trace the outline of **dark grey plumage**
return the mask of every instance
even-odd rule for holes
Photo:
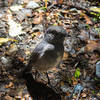
[[[52,26],[48,28],[45,33],[44,38],[36,47],[32,53],[28,64],[25,70],[24,71],[24,72],[28,72],[31,71],[31,70],[33,66],[36,70],[41,71],[46,71],[51,68],[54,67],[58,66],[58,65],[62,59],[64,51],[64,44],[63,46],[64,39],[67,34],[65,29],[61,26]]]

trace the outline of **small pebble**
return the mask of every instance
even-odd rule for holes
[[[8,59],[4,57],[1,57],[1,61],[3,64],[7,64],[8,63]]]
[[[96,64],[96,76],[100,78],[100,62],[99,60]]]

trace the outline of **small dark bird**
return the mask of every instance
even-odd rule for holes
[[[63,44],[65,36],[68,35],[65,29],[61,26],[52,26],[50,27],[46,30],[46,31],[44,35],[44,39],[38,44],[32,53],[30,58],[29,62],[24,71],[24,73],[30,72],[32,69],[33,66],[37,71],[47,72],[50,69],[54,67],[57,67],[61,61],[63,56],[64,50],[64,46]]]

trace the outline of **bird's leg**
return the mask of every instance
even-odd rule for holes
[[[51,85],[49,77],[47,71],[46,74],[48,80],[48,84],[50,84]]]
[[[54,88],[51,83],[50,80],[50,79],[47,72],[46,71],[46,75],[48,80],[48,84],[49,84],[51,88]]]
[[[46,71],[47,80],[48,78],[48,83],[52,89],[56,92],[57,92],[57,88],[56,90],[55,86],[52,85],[50,81],[50,79],[47,72]]]
[[[35,74],[35,79],[34,77],[35,81],[37,79],[38,71],[36,69]]]

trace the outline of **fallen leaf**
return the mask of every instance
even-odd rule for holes
[[[86,93],[82,93],[81,96],[85,98],[87,95]]]
[[[63,2],[63,0],[57,0],[58,2],[58,4],[62,4]]]
[[[80,69],[78,67],[75,72],[75,78],[79,78],[79,77],[81,74]]]
[[[79,82],[75,81],[74,80],[73,85],[77,85],[78,83]]]
[[[61,80],[60,85],[63,86],[64,84],[63,80],[62,82]]]
[[[9,38],[0,38],[0,44],[1,46],[4,42],[5,43],[9,41],[13,41],[17,42],[17,40]]]
[[[84,18],[85,18],[86,22],[86,24],[92,25],[93,24],[89,17],[85,14],[83,13],[81,13]]]
[[[78,82],[74,76],[71,78],[73,85],[77,85],[78,83]]]
[[[5,88],[9,88],[14,86],[14,85],[11,81],[9,84],[5,86]]]
[[[63,0],[54,0],[53,3],[54,4],[62,4],[63,2]]]
[[[63,59],[63,60],[67,60],[68,58],[68,53],[64,52]]]
[[[26,61],[23,59],[25,58],[20,57],[17,58],[22,62]]]
[[[100,44],[95,42],[96,41],[91,41],[86,45],[85,50],[85,51],[92,52],[95,50],[96,50],[100,51]]]

